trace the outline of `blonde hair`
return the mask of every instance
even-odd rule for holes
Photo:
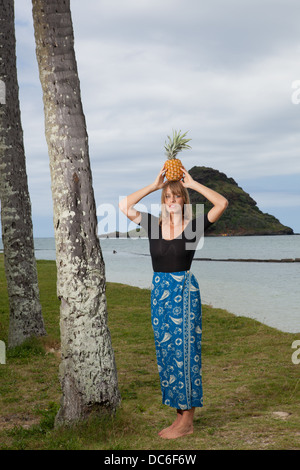
[[[172,194],[177,195],[182,197],[184,205],[182,211],[183,218],[186,220],[190,220],[192,217],[192,212],[190,202],[189,194],[186,188],[178,181],[170,181],[162,188],[161,199],[161,213],[159,219],[159,224],[161,224],[163,219],[167,218],[168,214],[165,207],[165,198],[167,189],[169,188]]]

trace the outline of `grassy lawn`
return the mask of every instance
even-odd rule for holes
[[[150,316],[150,291],[113,283],[107,283],[109,323],[116,359],[122,403],[115,417],[91,417],[89,421],[70,428],[54,429],[53,424],[55,415],[59,407],[61,393],[58,375],[60,341],[59,336],[59,303],[56,297],[56,267],[54,261],[38,261],[39,286],[44,318],[48,335],[44,338],[30,341],[23,346],[7,352],[7,363],[0,366],[0,449],[76,449],[137,450],[142,449],[157,450],[236,449],[300,449],[300,366],[292,363],[292,342],[300,338],[300,334],[283,333],[251,319],[235,316],[224,310],[203,306],[203,347],[202,352],[204,399],[204,407],[196,411],[193,435],[170,441],[161,439],[156,433],[171,422],[175,416],[174,410],[161,404],[161,397]],[[0,340],[7,341],[8,325],[8,303],[3,265],[3,256],[0,256]]]

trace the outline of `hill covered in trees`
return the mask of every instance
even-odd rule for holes
[[[263,212],[258,208],[256,201],[237,184],[233,178],[229,178],[223,173],[211,168],[195,166],[188,171],[194,180],[216,191],[224,196],[229,202],[229,206],[217,223],[211,226],[207,232],[207,235],[280,235],[293,234],[293,230],[289,227],[282,225],[278,219],[271,215]],[[189,190],[190,198],[192,204],[205,204],[205,212],[208,212],[212,206],[205,198],[195,191]]]
[[[208,167],[193,166],[189,171],[194,180],[216,191],[224,196],[229,201],[229,205],[220,219],[207,230],[206,235],[211,236],[225,235],[230,236],[263,235],[291,235],[294,233],[292,229],[280,223],[280,221],[272,215],[263,212],[259,209],[255,200],[239,186],[233,178],[228,177],[223,173]],[[204,204],[206,214],[211,209],[212,205],[208,200],[195,191],[189,189],[190,201],[193,206],[193,211],[195,215],[195,204]],[[122,238],[131,237],[145,237],[147,232],[142,228],[138,228],[126,233],[116,232],[100,235],[100,238],[113,237],[118,237]]]

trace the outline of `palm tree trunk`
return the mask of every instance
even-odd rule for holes
[[[32,336],[41,336],[46,334],[43,321],[39,296],[37,273],[34,248],[30,198],[28,188],[23,137],[20,112],[16,63],[16,51],[14,21],[14,0],[0,0],[0,82],[5,85],[5,103],[0,104],[0,190],[2,237],[4,248],[5,271],[8,289],[10,309],[8,347],[13,347],[20,344],[26,339]]]
[[[110,334],[107,324],[107,317],[105,269],[97,231],[97,219],[89,157],[88,140],[85,118],[82,107],[77,67],[74,49],[73,30],[69,0],[61,1],[33,0],[33,14],[36,44],[36,51],[43,93],[45,116],[45,129],[50,161],[56,247],[57,279],[57,293],[61,301],[60,316],[61,340],[62,344],[61,381],[63,393],[61,407],[56,420],[57,424],[69,423],[83,419],[93,410],[114,412],[120,401],[115,363]]]

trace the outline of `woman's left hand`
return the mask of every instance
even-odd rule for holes
[[[181,169],[183,172],[183,180],[180,180],[181,184],[185,187],[190,189],[194,181],[193,179],[184,167],[181,168]]]

